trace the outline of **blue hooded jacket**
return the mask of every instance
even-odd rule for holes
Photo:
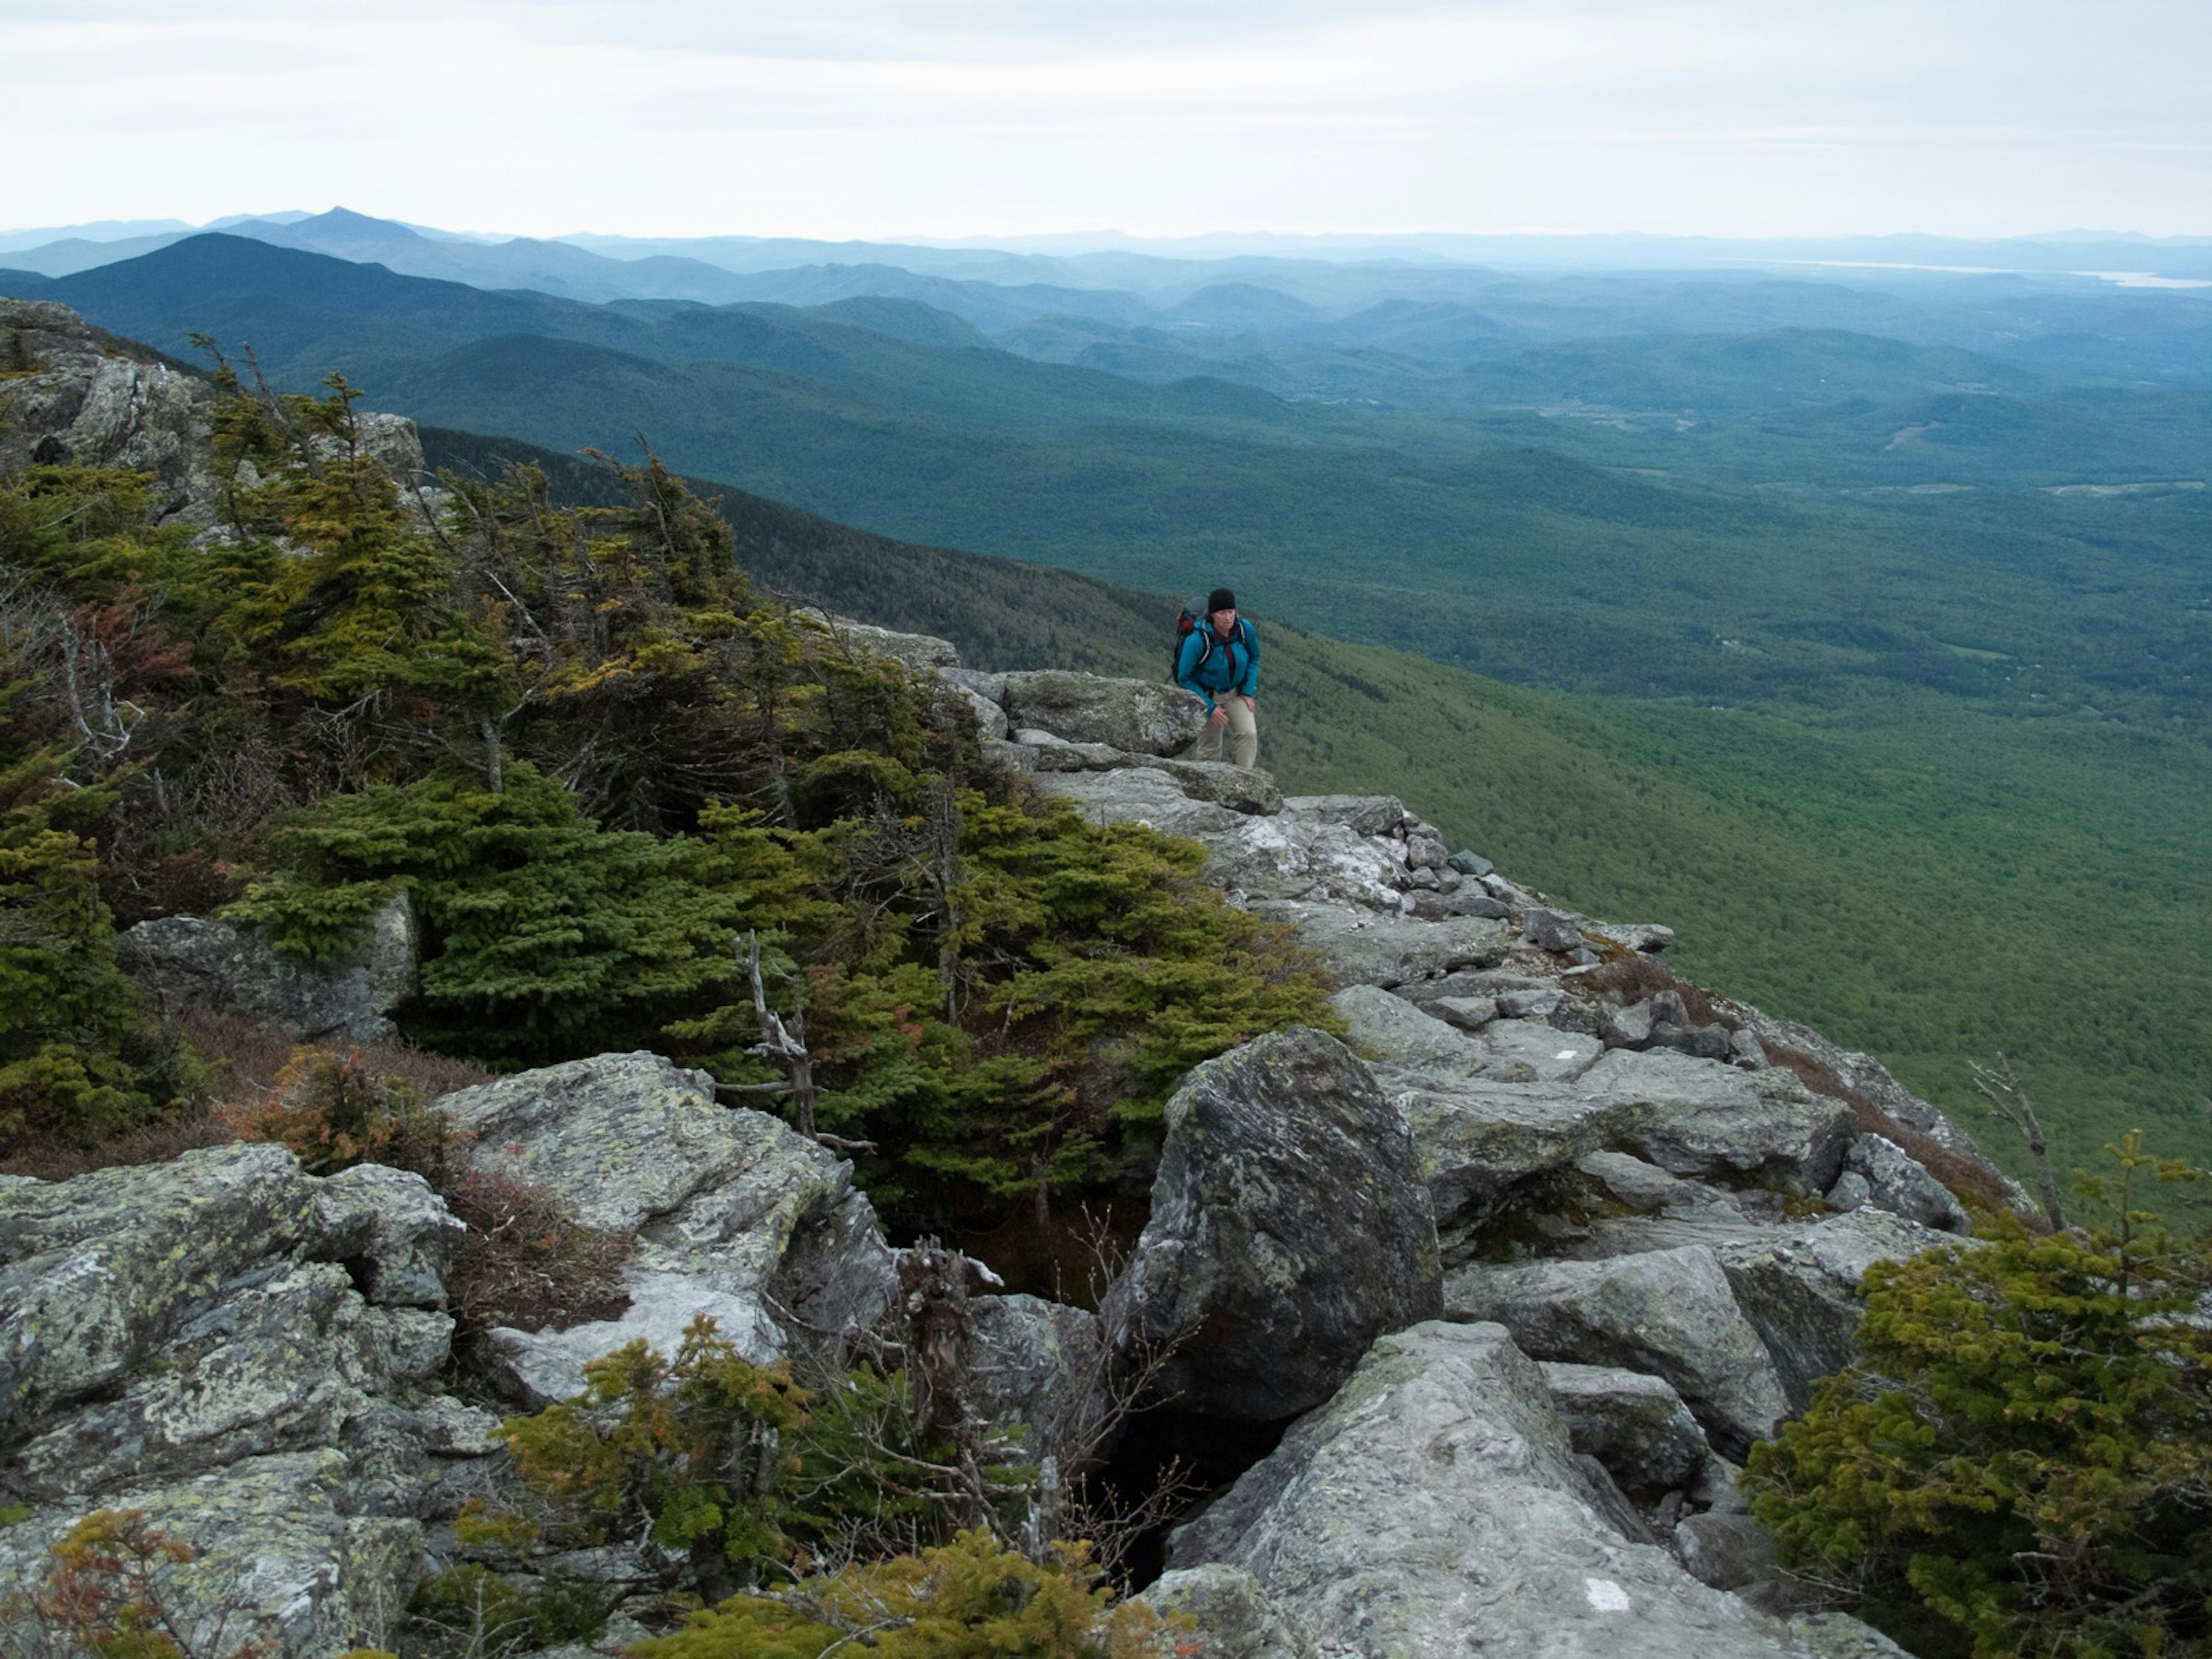
[[[1239,616],[1231,636],[1224,641],[1213,630],[1210,622],[1202,623],[1184,639],[1177,659],[1176,683],[1205,700],[1209,715],[1214,711],[1217,694],[1231,694],[1255,698],[1260,651],[1251,622]],[[1210,653],[1206,649],[1208,635],[1213,641]]]

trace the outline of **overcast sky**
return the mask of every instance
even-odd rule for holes
[[[446,228],[509,231],[950,237],[1116,228],[1129,232],[1641,231],[1738,235],[1920,231],[1982,236],[2088,227],[2164,234],[2212,233],[2212,0],[1597,0],[1527,4],[1231,0],[0,0],[0,145],[16,158],[0,191],[0,226],[345,206]]]

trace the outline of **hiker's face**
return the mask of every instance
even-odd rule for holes
[[[1225,636],[1234,627],[1237,613],[1234,607],[1210,612],[1210,620],[1217,632]]]

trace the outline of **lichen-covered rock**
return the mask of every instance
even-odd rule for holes
[[[1749,1515],[1704,1513],[1686,1516],[1677,1523],[1673,1541],[1674,1553],[1686,1569],[1701,1582],[1718,1589],[1739,1589],[1772,1577],[1778,1570],[1776,1541],[1772,1532]]]
[[[1783,1659],[1792,1651],[1784,1631],[1736,1599],[1696,1583],[1662,1549],[1626,1540],[1599,1513],[1539,1371],[1498,1326],[1430,1323],[1379,1339],[1348,1382],[1327,1406],[1294,1424],[1279,1448],[1171,1541],[1170,1566],[1181,1571],[1213,1562],[1248,1572],[1273,1604],[1320,1633],[1326,1652],[1379,1659],[1478,1652],[1507,1659]]]
[[[1622,1486],[1644,1490],[1688,1489],[1712,1455],[1708,1438],[1674,1389],[1660,1376],[1613,1367],[1545,1361],[1540,1369],[1576,1452],[1595,1456]]]
[[[1766,1437],[1790,1409],[1788,1395],[1758,1332],[1738,1307],[1727,1277],[1711,1249],[1686,1246],[1590,1261],[1560,1261],[1507,1265],[1467,1264],[1447,1277],[1444,1299],[1450,1318],[1502,1323],[1522,1349],[1536,1358],[1620,1366],[1659,1376],[1673,1385],[1721,1451],[1739,1457],[1752,1442]]]
[[[417,980],[418,928],[411,906],[404,894],[377,908],[362,945],[331,963],[307,963],[283,956],[242,924],[176,915],[143,921],[117,936],[116,960],[142,987],[158,999],[234,1016],[290,1041],[364,1044],[390,1040],[396,1033],[390,1014],[415,994]]]
[[[1523,915],[1522,942],[1548,952],[1558,953],[1571,951],[1583,945],[1583,916],[1542,907],[1529,908]]]
[[[314,1184],[285,1148],[270,1146],[228,1146],[187,1153],[167,1164],[106,1169],[57,1184],[18,1179],[0,1186],[0,1424],[29,1418],[112,1387],[221,1297],[233,1280],[289,1255],[317,1234],[319,1224]]]
[[[782,1355],[788,1339],[757,1290],[732,1290],[714,1279],[633,1266],[623,1277],[629,1305],[615,1318],[531,1332],[497,1327],[484,1334],[485,1364],[508,1395],[534,1410],[572,1398],[583,1390],[586,1364],[637,1340],[666,1356],[676,1352],[686,1328],[702,1316],[714,1321],[719,1336],[732,1343],[740,1356],[755,1364],[765,1364]]]
[[[1194,1070],[1170,1101],[1150,1218],[1126,1271],[1109,1290],[1102,1315],[1118,1351],[1178,1343],[1159,1381],[1181,1411],[1249,1421],[1278,1421],[1325,1401],[1378,1333],[1399,1328],[1438,1312],[1440,1267],[1425,1185],[1404,1124],[1362,1065],[1333,1038],[1305,1027],[1261,1037]]]
[[[1869,1208],[1824,1219],[1787,1225],[1716,1249],[1739,1306],[1762,1338],[1796,1412],[1807,1408],[1814,1382],[1844,1368],[1855,1357],[1856,1335],[1864,1311],[1860,1284],[1867,1268],[1878,1261],[1900,1261],[1958,1240],[1884,1211]]]
[[[1103,1341],[1097,1316],[1079,1308],[1019,1294],[969,1297],[963,1305],[965,1372],[973,1407],[993,1428],[1018,1423],[1029,1429],[1024,1461],[1055,1458],[1063,1476],[1076,1474],[1099,1449],[1112,1408]]]
[[[639,1255],[626,1281],[633,1306],[619,1319],[566,1333],[500,1332],[495,1338],[510,1375],[531,1397],[563,1397],[580,1386],[584,1346],[601,1340],[600,1353],[640,1335],[659,1346],[696,1312],[711,1313],[740,1348],[759,1358],[802,1342],[841,1343],[874,1325],[895,1295],[894,1267],[866,1199],[852,1187],[850,1165],[770,1115],[717,1103],[708,1079],[647,1052],[601,1056],[514,1075],[445,1097],[440,1103],[472,1138],[467,1155],[473,1165],[546,1186],[589,1228],[640,1235]]]
[[[1477,1040],[1486,1057],[1486,1074],[1504,1082],[1558,1083],[1572,1081],[1588,1073],[1604,1051],[1602,1043],[1594,1036],[1561,1030],[1537,1020],[1503,1017],[1485,1026]]]
[[[1195,1659],[1321,1659],[1322,1650],[1306,1622],[1278,1606],[1250,1573],[1217,1562],[1166,1572],[1138,1598],[1168,1615],[1189,1620],[1192,1626],[1186,1638],[1196,1649]]]
[[[1379,988],[1361,985],[1346,988],[1332,999],[1332,1006],[1346,1024],[1346,1042],[1365,1059],[1446,1077],[1472,1077],[1486,1068],[1486,1050],[1451,1024],[1425,1014],[1408,1002]]]
[[[421,1524],[411,1518],[349,1513],[349,1460],[335,1449],[256,1457],[174,1485],[128,1489],[100,1505],[51,1506],[0,1532],[0,1593],[40,1583],[50,1566],[50,1547],[93,1507],[135,1510],[152,1527],[189,1548],[196,1559],[162,1568],[165,1595],[197,1651],[228,1653],[264,1641],[281,1659],[323,1659],[358,1647],[387,1645],[424,1568]]]
[[[1972,1229],[1971,1219],[1960,1201],[1922,1165],[1893,1141],[1878,1134],[1863,1134],[1853,1140],[1845,1159],[1845,1170],[1866,1182],[1866,1203],[1936,1231],[1966,1236]]]
[[[1292,901],[1254,904],[1255,911],[1291,925],[1300,941],[1322,957],[1327,969],[1340,985],[1366,984],[1389,988],[1448,974],[1459,968],[1492,966],[1504,958],[1511,937],[1505,924],[1480,917],[1425,922],[1329,903]]]
[[[1053,671],[1009,672],[1004,679],[1003,704],[1013,726],[1038,727],[1073,742],[1102,743],[1125,751],[1164,757],[1175,755],[1194,741],[1206,720],[1203,702],[1179,687],[1148,681]]]
[[[464,1227],[420,1175],[374,1164],[363,1164],[335,1173],[313,1188],[319,1223],[329,1252],[348,1263],[364,1296],[373,1304],[440,1309],[446,1305],[445,1276]]]
[[[901,632],[840,617],[829,617],[826,623],[834,638],[856,654],[890,659],[920,672],[960,668],[957,648],[942,638],[921,634]]]

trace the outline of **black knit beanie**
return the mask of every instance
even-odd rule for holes
[[[1208,616],[1224,610],[1236,610],[1237,603],[1233,592],[1224,586],[1211,591],[1206,602],[1206,610]]]

